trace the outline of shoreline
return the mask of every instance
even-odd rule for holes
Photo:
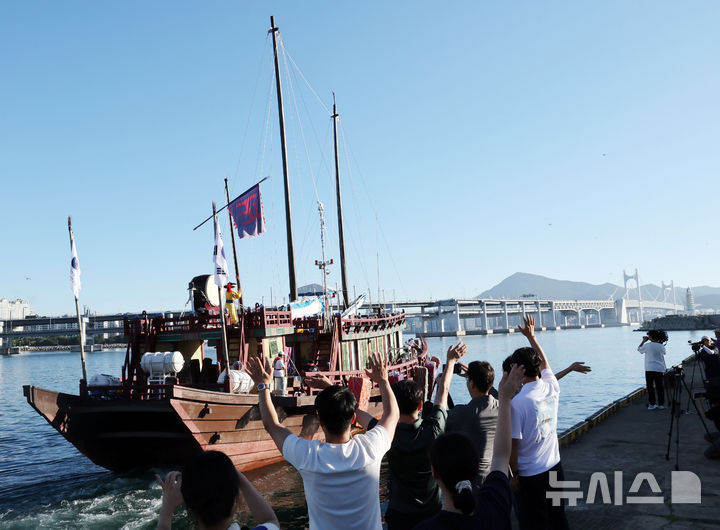
[[[561,448],[566,447],[596,426],[618,411],[622,408],[633,403],[638,399],[647,394],[647,388],[642,386],[620,398],[615,400],[599,409],[584,420],[566,429],[558,435],[558,441]],[[695,355],[690,355],[680,362],[684,365],[695,361]]]
[[[51,345],[47,346],[13,346],[12,349],[18,351],[12,354],[19,354],[25,352],[30,352],[61,351],[71,351],[73,347],[78,349],[79,345]],[[122,343],[111,343],[109,344],[95,344],[94,347],[100,347],[100,351],[122,349],[126,348],[128,344]],[[92,353],[89,350],[88,353]]]

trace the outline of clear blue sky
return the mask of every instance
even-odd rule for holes
[[[473,296],[519,270],[562,279],[622,283],[622,269],[640,269],[642,283],[674,280],[676,285],[718,285],[717,186],[720,161],[720,76],[718,72],[720,4],[700,1],[463,2],[167,2],[15,1],[0,5],[0,224],[1,228],[0,297],[27,299],[41,315],[73,312],[66,219],[72,213],[83,277],[81,303],[101,312],[176,309],[184,305],[188,279],[212,271],[212,228],[192,229],[224,195],[222,178],[228,176],[235,194],[268,174],[263,190],[268,233],[238,244],[246,301],[269,301],[271,287],[277,303],[287,292],[281,166],[275,113],[267,131],[264,124],[270,89],[269,16],[274,13],[288,50],[327,106],[336,90],[344,130],[354,157],[344,169],[351,285],[377,293],[377,259],[385,298]],[[291,115],[291,172],[299,285],[320,281],[312,260],[320,257],[315,196],[301,137]],[[319,197],[326,203],[332,245],[327,256],[337,259],[330,118],[295,76],[297,108],[314,119],[302,123]],[[230,246],[227,220],[223,216],[226,245]],[[337,265],[329,282],[340,282]]]

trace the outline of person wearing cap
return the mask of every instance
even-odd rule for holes
[[[474,361],[469,363],[465,374],[467,388],[471,398],[467,404],[457,405],[449,411],[446,428],[446,432],[459,432],[465,434],[471,440],[476,452],[479,463],[479,472],[473,485],[475,491],[477,492],[488,473],[492,457],[493,440],[495,435],[498,413],[498,400],[489,393],[494,384],[494,368],[486,361]]]
[[[285,395],[286,391],[286,369],[282,354],[281,354],[276,357],[273,366],[274,390],[274,394],[279,395]]]
[[[226,297],[225,310],[228,312],[231,324],[232,325],[238,324],[239,320],[238,319],[237,312],[234,301],[240,299],[241,295],[240,291],[233,291],[233,287],[236,285],[232,283],[228,283],[226,286]]]

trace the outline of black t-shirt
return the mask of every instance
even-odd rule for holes
[[[493,471],[488,475],[475,499],[477,504],[476,508],[472,515],[465,515],[442,510],[435,516],[415,526],[415,530],[507,530],[511,528],[510,515],[512,500],[508,477],[500,471]]]

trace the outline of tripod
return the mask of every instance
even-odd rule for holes
[[[693,346],[693,350],[694,358],[693,365],[691,377],[691,382],[694,381],[696,366],[700,366],[700,372],[701,380],[705,381],[705,375],[703,365],[700,360],[698,355],[699,349],[695,349]],[[693,396],[689,392],[688,399],[685,411],[688,414],[690,410],[690,404],[692,400]]]
[[[711,435],[707,425],[696,403],[693,399],[692,393],[684,377],[684,371],[682,366],[673,366],[665,375],[665,382],[668,387],[672,386],[672,391],[670,399],[671,407],[671,416],[670,425],[668,433],[668,441],[665,459],[670,461],[670,456],[673,428],[675,428],[676,439],[675,458],[675,470],[679,470],[680,419],[681,415],[688,412],[681,409],[681,399],[683,387],[688,394],[688,408],[691,401],[709,438]]]

